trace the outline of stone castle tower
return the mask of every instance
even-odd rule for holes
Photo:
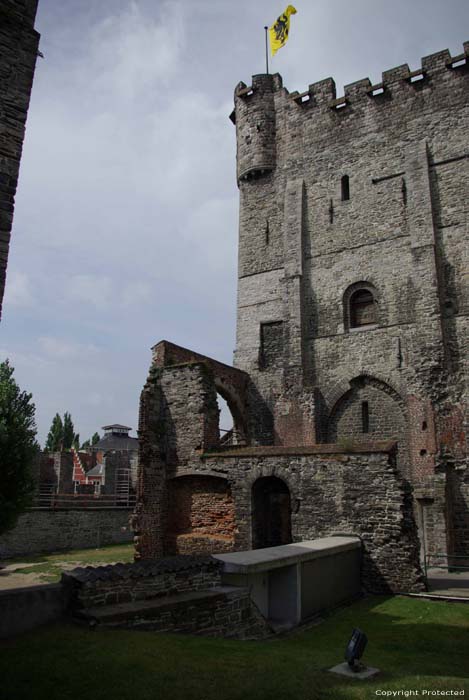
[[[406,64],[385,72],[377,86],[364,79],[345,87],[345,96],[338,98],[332,78],[311,85],[303,94],[287,92],[279,75],[255,75],[250,86],[240,83],[235,90],[235,109],[231,116],[237,130],[237,173],[240,195],[237,345],[233,368],[164,341],[155,346],[153,364],[142,397],[140,423],[140,488],[136,522],[138,556],[146,557],[179,551],[214,551],[267,546],[340,532],[358,533],[365,543],[365,578],[374,590],[419,589],[418,554],[469,554],[469,471],[467,467],[468,313],[469,75],[467,65],[469,41],[459,57],[445,51],[423,58],[421,69],[411,72]],[[235,428],[230,440],[219,437],[216,392],[225,398],[232,412]],[[395,575],[398,556],[404,575]]]
[[[9,246],[13,217],[14,203],[27,115],[29,104],[40,36],[34,29],[38,0],[2,0],[0,7],[0,317],[5,284]]]

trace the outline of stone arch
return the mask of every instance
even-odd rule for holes
[[[165,536],[165,554],[204,554],[229,551],[233,550],[236,527],[235,509],[230,485],[227,479],[213,474],[187,473],[167,480],[167,524]]]
[[[330,417],[336,405],[340,400],[351,388],[353,382],[361,377],[367,377],[391,389],[397,401],[401,403],[404,411],[405,403],[402,390],[390,377],[374,372],[372,373],[365,369],[360,369],[357,373],[352,376],[346,377],[340,380],[322,393],[322,399]]]
[[[233,444],[245,444],[247,441],[247,432],[244,399],[219,376],[215,375],[214,380],[215,388],[219,395],[223,398],[227,405],[233,419]]]
[[[360,443],[394,439],[397,440],[401,466],[407,463],[408,457],[407,414],[405,402],[393,386],[369,374],[363,373],[349,381],[348,389],[335,402],[330,411],[327,423],[327,441],[335,443],[352,440],[353,442]]]
[[[292,542],[291,525],[291,495],[287,483],[277,476],[262,476],[254,481],[251,488],[252,510],[252,545],[254,549],[283,545]]]

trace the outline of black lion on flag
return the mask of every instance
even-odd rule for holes
[[[287,40],[288,36],[288,15],[282,14],[276,21],[273,28],[275,32],[275,36],[276,40],[283,43]]]

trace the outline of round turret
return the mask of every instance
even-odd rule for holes
[[[244,83],[239,83],[235,91],[235,105],[234,120],[236,124],[237,138],[237,175],[238,181],[259,177],[275,168],[276,160],[276,144],[275,137],[276,121],[275,114],[274,93],[277,88],[275,76],[267,74],[253,76],[251,87],[247,87]]]

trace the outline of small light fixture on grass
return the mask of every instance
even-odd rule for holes
[[[363,666],[359,661],[362,656],[368,641],[367,637],[364,632],[357,628],[353,628],[352,635],[348,643],[345,653],[345,658],[350,669],[355,672],[359,672],[363,670]]]

